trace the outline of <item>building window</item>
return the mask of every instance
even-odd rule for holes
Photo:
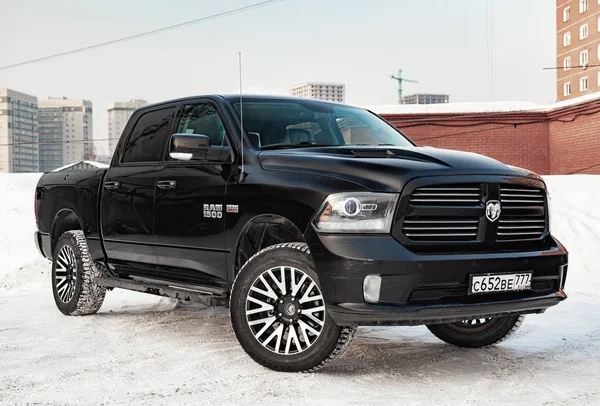
[[[570,7],[566,7],[563,11],[563,22],[567,22],[570,18]]]
[[[580,91],[587,91],[589,88],[589,82],[588,77],[582,77],[580,80]]]
[[[566,82],[565,84],[564,82],[564,96],[569,96],[571,93],[571,86],[570,82]]]
[[[597,24],[597,31],[600,32],[600,17],[598,17]]]
[[[580,0],[579,3],[579,12],[580,14],[585,12],[587,11],[589,7],[588,0]]]
[[[580,52],[580,66],[582,67],[586,67],[589,61],[589,55],[588,50],[585,50]]]
[[[600,71],[598,71],[598,87],[600,87]]]
[[[571,68],[571,57],[565,57],[563,61],[563,70],[566,71],[570,70]]]
[[[588,24],[586,23],[580,27],[580,38],[581,40],[587,38],[588,36]]]
[[[571,43],[571,36],[570,32],[565,32],[563,36],[563,46],[566,47],[570,45]]]

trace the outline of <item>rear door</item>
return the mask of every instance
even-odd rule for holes
[[[135,113],[125,131],[129,136],[117,146],[111,166],[104,179],[100,205],[100,218],[104,243],[110,266],[119,269],[120,273],[148,275],[156,273],[157,261],[153,238],[154,216],[154,192],[157,173],[161,166],[161,158],[165,143],[170,133],[170,129],[176,109],[175,106],[162,106]]]
[[[177,116],[174,133],[200,134],[207,135],[211,140],[211,149],[204,161],[178,161],[170,158],[167,146],[164,156],[163,168],[157,173],[157,186],[155,192],[155,219],[154,234],[161,277],[184,282],[202,284],[213,284],[216,278],[226,279],[226,256],[224,231],[225,195],[227,181],[231,171],[231,162],[221,162],[219,158],[227,154],[221,153],[231,149],[223,119],[220,115],[216,104],[209,100],[199,100],[182,104]]]

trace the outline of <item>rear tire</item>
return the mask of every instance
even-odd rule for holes
[[[341,327],[335,324],[326,311],[325,304],[309,250],[305,243],[282,243],[265,248],[250,258],[238,273],[232,289],[230,304],[231,321],[237,338],[246,353],[258,363],[273,370],[286,372],[315,371],[321,368],[344,352],[354,335],[356,327]]]
[[[525,318],[524,314],[515,316],[474,319],[453,323],[434,325],[428,325],[427,328],[437,337],[443,341],[450,344],[461,347],[475,348],[488,346],[497,344],[507,339],[518,330]]]
[[[66,231],[60,238],[55,248],[52,264],[52,284],[54,299],[59,310],[66,315],[76,316],[94,314],[99,310],[105,298],[106,288],[95,283],[95,278],[103,273],[93,262],[89,254],[86,240],[82,230]]]

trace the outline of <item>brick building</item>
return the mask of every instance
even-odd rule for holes
[[[600,2],[596,0],[557,0],[556,14],[557,28],[556,34],[557,54],[556,60],[557,72],[557,92],[558,100],[565,100],[600,91]]]
[[[474,103],[413,106],[401,105],[368,107],[378,113],[397,127],[419,145],[473,152],[486,155],[511,165],[527,168],[540,174],[566,174],[577,173],[600,174],[600,92],[548,106],[542,106],[531,103]]]

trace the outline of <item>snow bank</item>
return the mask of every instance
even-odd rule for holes
[[[33,235],[36,229],[33,204],[34,200],[34,191],[41,174],[0,174],[0,288],[30,283],[37,272],[32,270],[32,264],[43,260],[35,248]],[[16,272],[19,267],[24,267],[23,272],[27,275],[28,280],[21,279]]]

